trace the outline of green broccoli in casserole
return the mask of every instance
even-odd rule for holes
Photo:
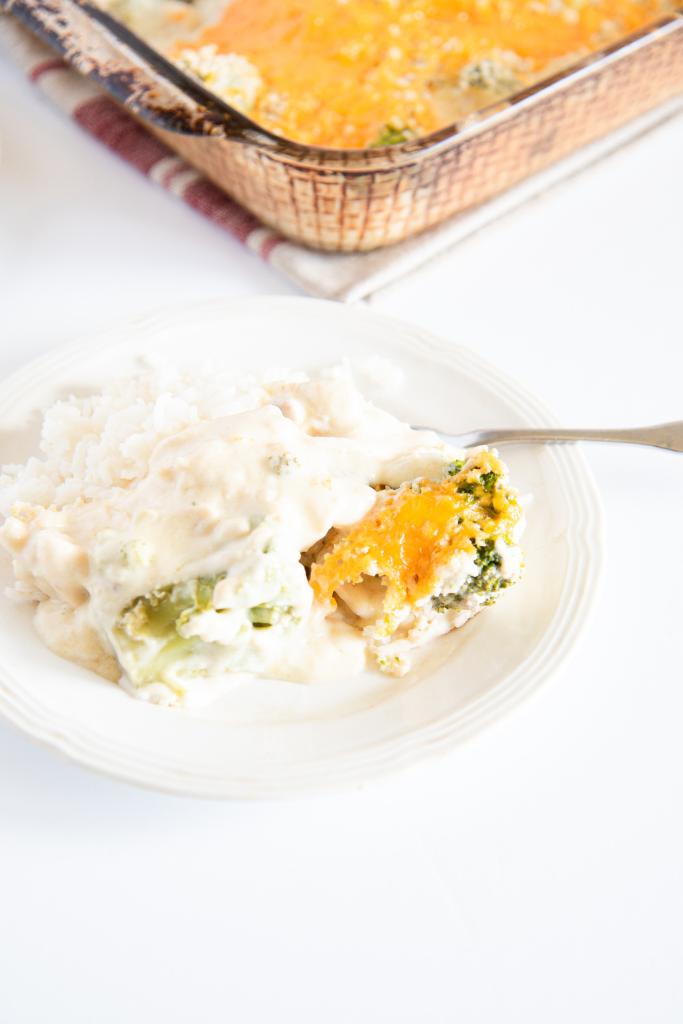
[[[454,609],[468,596],[472,594],[489,594],[489,599],[488,603],[492,603],[498,590],[503,589],[510,585],[510,581],[502,577],[500,570],[502,559],[496,548],[494,540],[487,540],[476,547],[475,564],[480,567],[480,572],[476,575],[469,576],[460,590],[456,593],[436,595],[432,599],[433,607],[440,612]]]
[[[122,611],[114,628],[114,636],[123,653],[129,655],[134,666],[135,682],[139,685],[157,680],[165,680],[165,671],[184,659],[214,646],[191,634],[191,620],[207,611],[220,615],[229,613],[230,609],[214,609],[213,596],[217,584],[226,577],[226,573],[218,573],[164,586],[136,598]],[[244,610],[245,618],[241,630],[270,628],[292,615],[294,610],[289,606],[263,603]]]
[[[400,127],[389,123],[383,127],[372,147],[384,147],[397,145],[410,140],[415,136],[412,130],[406,127]]]

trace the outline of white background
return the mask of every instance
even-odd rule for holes
[[[592,448],[588,454],[602,491],[607,516],[607,568],[596,610],[574,655],[535,698],[457,753],[356,793],[289,803],[225,804],[171,798],[99,778],[44,751],[0,722],[0,1023],[67,1024],[210,1021],[505,1024],[679,1023],[683,1018],[683,767],[682,572],[683,456],[630,448]],[[682,376],[683,119],[676,119],[478,235],[421,271],[374,296],[371,304],[471,346],[537,392],[570,425],[628,425],[683,417]],[[70,338],[148,309],[200,298],[288,292],[292,289],[252,254],[129,169],[53,111],[13,68],[0,69],[0,374]]]

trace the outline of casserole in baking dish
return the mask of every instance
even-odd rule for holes
[[[99,0],[105,7],[225,100],[280,136],[311,145],[347,148],[394,145],[441,129],[511,95],[606,45],[612,44],[674,9],[674,0],[260,0],[194,0]]]
[[[316,248],[341,251],[369,250],[410,237],[498,193],[683,90],[683,17],[679,11],[661,15],[651,24],[589,54],[515,92],[432,132],[391,145],[351,148],[311,145],[279,135],[218,95],[108,13],[78,0],[0,0],[1,4],[59,50],[79,70],[102,84],[160,137],[260,219],[279,233]],[[172,33],[163,45],[173,47]]]

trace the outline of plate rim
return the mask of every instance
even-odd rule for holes
[[[153,790],[179,795],[223,799],[271,799],[350,789],[452,750],[519,706],[541,688],[574,647],[595,605],[604,562],[604,513],[597,485],[583,453],[574,446],[563,445],[547,451],[554,460],[567,498],[568,532],[573,538],[558,609],[540,640],[517,668],[469,706],[380,742],[335,757],[324,769],[319,760],[307,769],[303,760],[277,779],[245,776],[239,779],[214,773],[189,772],[177,766],[171,770],[128,757],[133,748],[122,748],[120,761],[78,735],[79,731],[56,728],[22,703],[20,685],[8,668],[0,663],[0,714],[21,732],[38,743],[101,775]],[[273,315],[279,306],[333,309],[337,316],[351,315],[398,329],[415,344],[417,353],[433,351],[442,362],[473,376],[518,413],[530,425],[558,425],[558,421],[546,405],[509,375],[470,349],[415,324],[365,306],[341,306],[337,302],[293,296],[269,295],[236,299],[216,299],[175,304],[127,318],[79,337],[24,364],[0,382],[0,423],[18,397],[59,370],[62,374],[81,355],[116,345],[127,346],[131,336],[153,330],[176,316],[222,314],[226,317],[241,310],[255,309],[262,315]]]

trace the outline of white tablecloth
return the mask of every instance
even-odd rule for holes
[[[577,1024],[673,1024],[683,1019],[681,948],[683,836],[683,671],[681,658],[683,458],[646,450],[593,448],[588,456],[602,489],[607,519],[607,571],[597,607],[579,649],[537,697],[454,755],[354,794],[292,803],[247,805],[194,802],[143,792],[90,774],[38,748],[0,721],[0,1021],[4,1024],[105,1024],[203,1021],[406,1024]],[[679,118],[517,211],[372,299],[372,305],[469,344],[537,392],[569,424],[631,424],[682,417],[683,331],[681,312],[683,121]],[[0,374],[110,319],[189,299],[288,291],[281,278],[232,241],[70,129],[33,91],[18,71],[0,67]],[[40,171],[50,150],[53,176],[45,181]]]

